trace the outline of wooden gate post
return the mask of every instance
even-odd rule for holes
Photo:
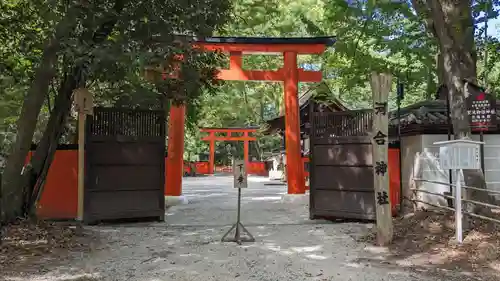
[[[75,108],[78,114],[78,186],[77,221],[83,222],[84,218],[84,207],[85,173],[85,144],[86,136],[85,138],[86,126],[85,128],[86,120],[86,115],[93,115],[93,98],[92,93],[85,88],[79,88],[74,90],[74,96]]]
[[[389,119],[388,106],[388,98],[392,83],[392,76],[389,74],[382,74],[372,73],[371,80],[371,85],[373,97],[373,108],[374,112],[373,123],[372,143],[373,155],[373,167],[376,213],[377,235],[377,242],[379,246],[384,246],[388,244],[392,241],[393,233],[392,216],[391,212],[388,169],[388,123]]]

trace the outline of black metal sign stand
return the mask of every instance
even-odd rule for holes
[[[484,134],[482,129],[480,132],[480,142],[483,142],[480,145],[480,155],[481,165],[481,169],[484,175],[485,173],[485,164],[484,157],[485,159],[484,150]]]
[[[403,189],[402,167],[402,155],[401,132],[401,104],[404,97],[404,85],[398,78],[397,85],[398,83],[397,92],[397,119],[398,123],[397,132],[398,154],[399,168],[399,180],[400,184],[399,189],[399,213],[402,214],[403,212],[404,206],[403,202],[404,198]]]
[[[241,222],[240,220],[241,204],[241,188],[238,188],[238,198],[237,217],[237,221],[222,238],[221,241],[224,242],[235,242],[239,245],[241,245],[243,241],[244,242],[255,242],[255,240],[251,233],[247,230]],[[235,234],[234,238],[230,237],[228,237],[229,235],[233,230],[235,230]],[[242,237],[241,235],[241,231],[248,236],[249,237]]]

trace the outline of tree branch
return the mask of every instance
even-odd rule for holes
[[[437,38],[437,34],[431,14],[431,12],[428,6],[425,4],[429,2],[430,1],[418,0],[411,0],[412,6],[419,16],[420,15],[422,21],[423,21],[426,26],[427,33],[432,37],[433,37]],[[433,1],[438,1],[436,0],[430,0]]]
[[[74,89],[84,86],[87,79],[86,66],[85,62],[81,62],[73,67],[61,82],[59,91],[55,101],[54,109],[50,117],[49,122],[32,160],[32,165],[33,169],[29,175],[31,179],[28,186],[28,192],[31,197],[27,209],[32,210],[38,200],[43,189],[43,185],[51,162],[64,128],[64,124],[71,107],[71,100]],[[125,0],[116,0],[114,8],[114,15],[104,22],[94,34],[91,48],[96,46],[104,41],[110,35],[118,21],[120,14],[124,8]]]

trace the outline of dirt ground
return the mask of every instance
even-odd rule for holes
[[[35,272],[38,273],[43,272],[46,265],[56,265],[58,260],[69,258],[72,253],[89,253],[93,251],[99,243],[99,237],[98,233],[87,231],[82,233],[68,223],[57,223],[40,221],[36,222],[25,220],[18,220],[2,229],[2,242],[0,246],[0,271],[4,274],[19,274],[23,275]]]
[[[421,211],[394,220],[394,239],[387,256],[388,262],[401,266],[409,266],[415,269],[435,270],[441,273],[459,271],[464,275],[478,278],[482,280],[500,280],[500,225],[480,219],[474,219],[470,221],[472,230],[464,232],[464,241],[461,245],[456,242],[454,213],[450,212]],[[375,233],[371,233],[361,241],[375,243]],[[494,214],[498,218],[498,214]]]
[[[0,280],[35,281],[103,280],[172,281],[210,280],[225,281],[243,280],[247,281],[304,280],[324,281],[333,280],[392,280],[396,281],[427,280],[500,280],[490,274],[500,271],[492,265],[484,267],[486,263],[494,263],[494,257],[498,250],[482,243],[488,239],[481,230],[477,235],[470,233],[466,239],[467,246],[453,248],[451,243],[441,242],[442,250],[436,250],[433,236],[446,237],[434,233],[452,233],[448,228],[435,226],[435,216],[417,217],[422,214],[396,221],[397,232],[394,245],[389,248],[374,247],[369,240],[373,225],[364,223],[342,223],[308,219],[308,196],[283,197],[286,191],[286,186],[268,185],[262,178],[249,178],[249,188],[243,191],[242,208],[242,222],[255,237],[256,242],[240,245],[220,242],[221,238],[236,220],[236,190],[232,188],[232,177],[184,178],[184,194],[189,198],[189,204],[170,208],[167,212],[167,221],[163,223],[110,224],[85,227],[83,235],[76,235],[74,229],[64,225],[43,223],[37,227],[22,223],[9,229],[0,252]],[[476,253],[476,265],[467,266],[472,254],[452,254],[456,251],[465,251],[468,247]],[[415,233],[420,220],[426,221],[421,233]],[[488,256],[484,256],[482,249],[489,249]],[[421,235],[430,230],[430,236]],[[436,259],[443,254],[446,258]],[[407,229],[406,233],[397,229]]]

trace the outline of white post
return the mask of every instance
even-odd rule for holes
[[[459,139],[455,140],[437,142],[433,143],[440,146],[439,159],[441,168],[445,170],[454,170],[456,173],[455,196],[454,200],[455,212],[456,239],[458,243],[463,243],[463,227],[462,194],[462,188],[461,184],[462,172],[465,169],[481,169],[480,152],[480,145],[484,144],[484,142],[479,142],[466,139]]]
[[[455,212],[456,234],[456,238],[459,244],[463,242],[462,216],[462,211],[461,184],[461,169],[456,169],[456,180],[455,201]]]

